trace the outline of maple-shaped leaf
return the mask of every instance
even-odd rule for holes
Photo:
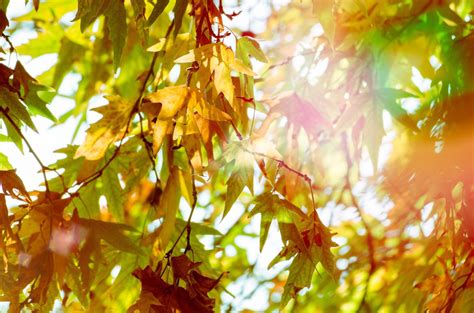
[[[188,278],[189,272],[193,269],[197,268],[201,263],[202,262],[193,262],[185,255],[179,255],[181,256],[173,257],[171,259],[171,264],[173,271],[174,278],[175,280],[180,279],[188,280]]]
[[[268,236],[269,227],[274,219],[283,224],[291,224],[299,218],[306,218],[306,215],[296,206],[287,200],[286,199],[282,199],[278,196],[270,192],[265,192],[254,199],[255,207],[250,211],[249,218],[257,214],[261,214],[260,241],[260,250],[261,252]]]
[[[334,258],[329,248],[336,246],[331,240],[332,234],[328,228],[323,225],[315,212],[308,216],[292,203],[270,192],[266,192],[256,197],[255,201],[255,207],[250,211],[249,218],[260,213],[261,217],[260,246],[260,250],[262,250],[268,235],[270,225],[274,219],[278,221],[279,228],[284,248],[269,264],[269,268],[284,259],[287,260],[293,258],[292,264],[290,266],[288,279],[285,285],[281,303],[281,307],[284,308],[290,299],[295,297],[298,292],[303,288],[311,286],[312,277],[318,263],[321,262],[328,273],[333,276],[335,271]]]
[[[227,113],[223,112],[215,106],[207,103],[200,91],[194,88],[183,86],[172,86],[161,89],[156,92],[151,94],[144,98],[142,110],[148,114],[162,120],[169,120],[176,116],[181,108],[186,105],[190,109],[205,118],[210,120],[223,121],[229,120],[230,118]]]
[[[102,158],[110,145],[122,137],[126,131],[127,125],[134,104],[118,96],[111,96],[106,98],[109,100],[109,104],[95,109],[98,113],[102,114],[102,118],[97,122],[91,125],[87,131],[87,135],[85,140],[77,150],[75,154],[75,158],[83,156],[88,160],[97,160]]]
[[[63,219],[63,211],[69,204],[73,200],[71,197],[65,198],[61,198],[61,194],[56,192],[49,192],[47,196],[46,193],[40,193],[35,201],[31,204],[31,208],[34,213],[40,213],[42,218],[48,217],[49,218],[55,218],[61,220]]]
[[[196,62],[199,64],[199,68],[196,74],[200,82],[201,86],[207,85],[208,81],[212,77],[217,93],[222,93],[227,100],[231,103],[234,101],[235,92],[231,74],[232,70],[241,73],[252,76],[254,75],[252,70],[240,60],[236,58],[233,51],[222,43],[213,43],[194,49],[187,54],[175,60],[176,63],[187,63]]]
[[[52,89],[38,83],[32,80],[27,82],[28,88],[28,93],[24,96],[24,101],[27,105],[30,112],[34,115],[40,115],[47,118],[52,121],[57,122],[56,117],[52,113],[46,106],[55,94]]]
[[[139,298],[136,302],[135,304],[128,308],[127,313],[135,313],[137,312],[142,313],[159,312],[160,308],[164,307],[163,306],[158,299],[154,296],[152,292],[144,291],[142,291]]]
[[[244,62],[248,66],[250,66],[249,57],[250,56],[261,62],[265,63],[269,62],[266,56],[262,50],[259,44],[255,39],[245,36],[242,37],[237,40],[237,54]]]
[[[199,263],[192,262],[185,255],[173,257],[171,262],[175,277],[183,280],[186,284],[186,289],[176,284],[169,284],[161,278],[162,270],[162,262],[159,263],[155,272],[148,266],[144,269],[137,269],[132,274],[141,281],[142,287],[142,295],[147,292],[152,293],[159,303],[150,306],[151,312],[174,312],[179,311],[184,313],[199,312],[214,312],[215,300],[208,297],[207,293],[216,287],[222,275],[216,279],[209,278],[199,273],[197,269]]]
[[[5,88],[0,86],[0,106],[4,109],[8,109],[9,114],[22,121],[32,129],[36,131],[37,130],[28,112],[23,104],[19,99],[17,94],[10,91]],[[8,121],[4,121],[7,123]],[[6,118],[3,119],[6,120]]]
[[[312,279],[314,272],[316,268],[317,262],[315,263],[308,254],[304,253],[298,253],[292,262],[289,268],[289,274],[285,285],[284,290],[280,304],[280,308],[284,308],[287,304],[291,298],[296,298],[299,291],[304,288],[311,286]]]
[[[287,240],[287,245],[273,261],[270,265],[271,266],[277,262],[279,258],[283,257],[287,259],[294,257],[289,269],[289,273],[288,278],[285,284],[280,306],[283,310],[291,298],[295,298],[297,294],[301,289],[311,287],[312,278],[316,268],[317,264],[321,262],[323,266],[330,276],[334,277],[335,266],[334,258],[329,249],[335,245],[331,239],[332,234],[321,234],[321,230],[318,227],[302,232],[292,224],[284,224],[280,223],[279,225],[282,236],[282,240]],[[313,235],[308,236],[308,232]]]
[[[250,140],[246,139],[245,140],[232,142],[227,146],[220,158],[210,163],[206,170],[211,174],[217,171],[228,164],[233,164],[232,172],[226,183],[227,186],[224,213],[222,218],[225,217],[245,187],[248,187],[251,193],[253,194],[253,184],[255,159],[252,152],[259,150],[253,148],[253,144]]]
[[[144,255],[142,249],[134,243],[130,237],[125,235],[123,231],[136,232],[134,228],[128,225],[119,223],[106,222],[97,220],[89,219],[80,219],[80,225],[86,228],[91,234],[91,235],[104,240],[112,246],[121,251],[140,255]]]
[[[254,169],[255,161],[254,156],[250,153],[243,150],[239,150],[235,156],[235,158],[232,173],[226,183],[227,184],[227,188],[224,212],[222,217],[224,218],[245,187],[248,187],[251,193],[253,194],[253,189]]]
[[[196,124],[195,113],[206,119],[216,121],[226,121],[232,119],[229,115],[213,105],[207,102],[199,91],[194,88],[183,86],[172,86],[161,89],[156,92],[151,94],[144,98],[142,110],[150,116],[150,120],[156,118],[153,127],[153,149],[155,153],[158,151],[166,134],[172,131],[172,118],[178,118],[176,128],[179,135],[193,134],[199,131]]]

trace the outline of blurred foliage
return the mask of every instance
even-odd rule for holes
[[[10,163],[8,153],[0,154],[0,226],[1,244],[0,300],[8,302],[10,311],[48,311],[61,308],[65,312],[211,312],[215,311],[358,312],[473,312],[474,308],[474,111],[474,4],[468,0],[312,0],[295,1],[129,0],[30,1],[28,13],[13,18],[9,14],[14,1],[0,0],[0,94],[1,142],[13,142],[21,152],[33,154],[44,183],[35,190],[28,190]],[[54,128],[63,124],[75,130],[71,145],[56,151],[60,155],[54,164],[45,164],[28,139],[40,116],[48,119]],[[56,57],[54,64],[36,77],[30,76],[28,60],[39,60],[47,55]],[[74,99],[75,106],[57,115],[52,101]],[[89,126],[83,142],[72,144],[85,125]],[[103,116],[91,124],[91,111]],[[14,44],[25,33],[31,39]]]

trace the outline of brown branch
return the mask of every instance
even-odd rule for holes
[[[284,161],[267,155],[263,153],[258,152],[249,150],[245,148],[243,148],[243,150],[256,156],[258,156],[269,159],[275,162],[276,162],[280,169],[282,167],[295,174],[304,180],[308,185],[310,190],[312,202],[312,208],[314,212],[316,213],[316,207],[313,189],[312,186],[312,179],[306,174],[295,169],[291,167]],[[315,218],[316,220],[317,216],[315,213],[314,218]]]
[[[260,76],[262,76],[264,75],[271,70],[275,68],[289,64],[293,59],[297,58],[297,57],[310,55],[318,53],[318,49],[319,48],[307,51],[297,54],[290,56],[283,60],[278,63],[273,64],[268,67]]]

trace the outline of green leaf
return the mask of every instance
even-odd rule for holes
[[[280,307],[282,309],[286,306],[291,298],[296,298],[297,294],[301,289],[306,287],[310,287],[312,279],[316,266],[308,255],[304,253],[299,253],[294,259],[291,264],[289,268],[289,273],[287,281],[285,285],[281,300]]]
[[[4,108],[8,108],[9,114],[14,116],[22,121],[32,129],[36,131],[37,130],[28,112],[22,103],[21,103],[16,94],[11,92],[7,89],[3,87],[0,87],[0,105]]]
[[[156,0],[156,4],[155,4],[151,13],[147,21],[146,26],[149,27],[155,22],[158,17],[162,14],[169,2],[169,0]]]
[[[3,171],[8,170],[12,170],[13,168],[9,162],[8,159],[8,157],[2,153],[0,153],[0,170]]]
[[[237,55],[245,61],[244,57],[245,58],[248,58],[248,56],[252,56],[253,57],[257,60],[263,63],[268,63],[268,60],[257,41],[251,38],[247,37],[242,37],[238,39],[237,44]]]
[[[110,3],[106,10],[105,15],[107,18],[107,25],[110,32],[110,35],[113,47],[114,59],[114,67],[116,71],[119,66],[123,48],[125,45],[127,34],[126,12],[124,2],[120,0],[110,0]]]
[[[52,113],[47,107],[47,101],[43,100],[45,98],[51,101],[55,94],[54,90],[46,86],[38,84],[34,81],[28,81],[29,91],[24,100],[27,105],[29,110],[34,114],[40,115],[49,119],[54,122],[56,122],[56,118]]]
[[[176,0],[176,1],[175,5],[173,9],[174,17],[174,36],[175,38],[178,34],[182,25],[182,23],[186,9],[188,4],[188,0]]]
[[[57,53],[60,47],[60,41],[64,33],[63,29],[59,23],[55,23],[44,29],[40,32],[36,38],[30,40],[26,43],[16,48],[17,52],[21,55],[28,55],[34,58],[39,57],[46,54],[53,53]]]
[[[268,235],[269,228],[273,220],[275,219],[282,225],[291,225],[297,217],[305,217],[301,210],[286,199],[282,199],[278,196],[269,192],[265,192],[254,199],[255,206],[254,207],[249,214],[249,218],[257,214],[261,214],[260,241],[260,251],[262,251]],[[289,233],[285,231],[284,227],[280,227],[283,242],[290,238],[288,236]]]
[[[7,10],[8,5],[10,1],[11,0],[0,0],[0,10],[3,10],[5,13]]]
[[[84,32],[86,28],[90,25],[101,15],[107,10],[109,9],[109,3],[112,1],[118,1],[116,0],[78,0],[78,10],[75,17],[73,20],[74,21],[81,19],[81,23],[80,27],[82,32]]]
[[[123,192],[115,166],[112,165],[105,169],[101,177],[103,184],[103,192],[107,200],[107,207],[110,212],[115,219],[119,221],[123,221],[124,214],[123,209]]]
[[[142,249],[133,242],[129,237],[123,233],[124,231],[135,232],[137,231],[131,226],[125,224],[106,222],[90,219],[80,219],[81,224],[88,228],[93,232],[100,238],[104,240],[112,246],[121,251],[140,255],[144,255]]]
[[[23,151],[23,139],[15,128],[10,122],[7,118],[3,118],[3,120],[6,126],[8,138],[9,140],[7,141],[12,141],[22,153]],[[12,115],[13,122],[17,125],[21,125],[21,124],[20,120],[13,116]]]
[[[51,87],[58,89],[64,77],[72,68],[75,62],[79,61],[84,55],[86,51],[85,47],[71,40],[65,35],[61,40],[61,46],[58,53],[58,61],[55,67],[53,79]]]
[[[230,210],[232,206],[239,196],[243,190],[246,185],[253,195],[254,161],[255,161],[253,155],[250,153],[242,150],[236,155],[232,173],[227,182],[227,189],[223,219]]]

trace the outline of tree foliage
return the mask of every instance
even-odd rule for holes
[[[474,308],[474,147],[474,35],[474,4],[467,0],[340,0],[232,2],[205,0],[126,0],[30,1],[28,13],[14,17],[10,14],[14,1],[0,0],[1,61],[0,66],[0,139],[34,158],[43,181],[36,189],[24,187],[28,178],[17,174],[8,150],[0,152],[0,222],[1,245],[0,300],[8,303],[9,311],[49,311],[61,307],[66,312],[201,312],[249,310],[317,312],[471,312]],[[64,125],[75,130],[71,144],[56,151],[59,155],[54,163],[46,164],[30,136],[46,118],[54,131]],[[52,55],[55,61],[38,75],[31,75],[34,61]],[[56,104],[66,99],[75,103],[69,110],[58,110]]]

